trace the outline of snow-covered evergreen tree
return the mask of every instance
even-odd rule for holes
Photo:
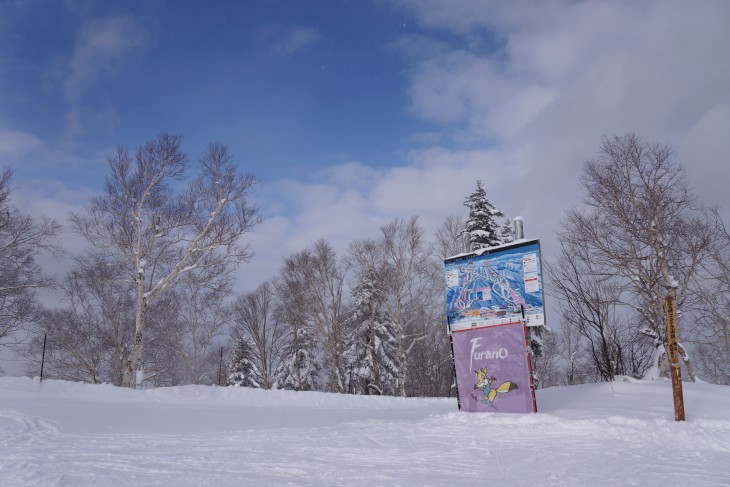
[[[317,390],[320,371],[321,367],[317,361],[316,354],[316,344],[313,336],[305,326],[297,325],[292,327],[288,344],[284,347],[282,362],[277,372],[278,388],[302,391]]]
[[[255,364],[252,359],[252,351],[251,347],[243,337],[237,340],[232,360],[228,364],[228,384],[235,386],[260,388],[260,374]]]
[[[397,339],[392,321],[388,317],[383,305],[384,295],[381,279],[372,267],[368,267],[360,276],[352,292],[355,303],[351,319],[352,329],[347,341],[344,357],[347,362],[349,390],[354,393],[369,394],[391,394],[395,392],[397,381]]]
[[[514,225],[512,219],[506,218],[501,228],[500,235],[500,239],[503,244],[511,243],[515,240]]]
[[[504,217],[503,213],[492,205],[487,198],[486,192],[481,180],[477,180],[475,191],[466,198],[463,204],[469,209],[469,215],[466,225],[466,230],[471,234],[471,244],[472,250],[499,245],[503,243],[500,226],[496,219]]]
[[[539,326],[531,326],[527,328],[528,338],[530,349],[532,355],[533,365],[533,370],[535,370],[535,366],[536,360],[542,357],[544,345],[543,343],[542,336],[545,329],[544,324]]]

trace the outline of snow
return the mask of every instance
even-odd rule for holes
[[[539,239],[527,239],[523,238],[521,239],[517,239],[510,242],[498,245],[497,246],[485,247],[468,252],[460,253],[446,258],[445,260],[450,260],[455,259],[466,256],[481,255],[486,252],[491,252],[505,248],[515,246],[519,244],[528,243],[539,242]]]
[[[679,284],[678,282],[673,276],[669,275],[668,278],[667,286],[670,288],[675,289],[679,288]]]
[[[668,485],[717,486],[730,484],[730,387],[695,383],[684,383],[686,422],[673,421],[671,382],[631,380],[538,390],[538,414],[464,413],[456,411],[456,400],[339,395],[313,392],[269,391],[228,387],[190,386],[144,390],[24,378],[0,378],[0,484],[16,486],[37,486],[336,485],[399,486],[444,485],[651,486]]]

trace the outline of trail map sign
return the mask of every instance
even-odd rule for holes
[[[457,256],[445,261],[446,284],[446,309],[456,374],[460,409],[473,411],[536,412],[526,333],[526,327],[544,325],[544,310],[539,240],[524,240],[516,243],[480,250],[474,253]]]

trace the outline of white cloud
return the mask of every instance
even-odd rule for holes
[[[64,78],[64,90],[69,106],[68,119],[69,131],[72,136],[83,132],[83,125],[79,112],[79,105],[87,91],[104,75],[114,75],[119,72],[123,63],[132,52],[145,46],[148,35],[143,25],[129,14],[96,19],[83,26],[77,34],[74,48],[63,74]]]
[[[432,233],[448,215],[466,211],[462,206],[463,198],[474,188],[477,177],[490,181],[500,190],[491,192],[496,204],[503,201],[521,174],[521,160],[506,160],[507,155],[493,150],[465,151],[458,154],[440,147],[422,151],[413,151],[405,156],[405,165],[375,170],[354,161],[335,166],[319,173],[312,182],[285,180],[260,185],[257,203],[267,210],[269,218],[248,237],[256,257],[239,272],[241,289],[252,289],[261,281],[277,273],[283,257],[310,246],[320,238],[328,239],[339,253],[345,253],[351,240],[378,236],[380,226],[395,218],[418,215],[428,234]],[[508,171],[497,170],[505,163],[512,165]]]
[[[274,45],[274,49],[279,52],[286,54],[292,54],[309,46],[312,45],[321,40],[322,36],[316,29],[305,27],[296,27],[288,30]]]
[[[143,26],[131,16],[123,16],[102,18],[94,20],[83,27],[77,34],[74,50],[68,64],[69,76],[66,83],[66,90],[70,97],[76,98],[97,81],[98,77],[104,73],[115,73],[119,68],[120,62],[133,50],[144,46],[147,38],[147,33]]]
[[[416,49],[419,43],[408,42],[404,53],[412,63],[408,71],[413,112],[452,130],[454,156],[462,155],[458,142],[481,140],[484,147],[497,149],[506,169],[518,167],[519,177],[508,179],[512,191],[504,191],[499,182],[486,178],[487,190],[506,199],[495,198],[496,205],[525,214],[529,231],[550,239],[565,208],[579,201],[577,178],[583,160],[594,156],[602,136],[633,131],[648,141],[660,141],[704,159],[704,165],[694,162],[686,167],[692,181],[698,178],[691,173],[714,173],[716,182],[730,180],[730,166],[721,162],[728,129],[725,107],[730,103],[730,62],[724,47],[730,44],[730,3],[709,1],[696,6],[680,2],[487,2],[466,0],[450,2],[404,0],[393,2],[413,15],[440,40],[444,30],[457,37],[450,50],[441,47],[433,51]],[[702,195],[708,203],[722,201],[722,184],[704,185]],[[496,40],[496,50],[465,48],[474,35]]]
[[[0,165],[4,165],[9,162],[12,163],[12,158],[20,156],[43,147],[44,143],[39,137],[29,133],[17,131],[8,131],[0,130],[0,159]]]

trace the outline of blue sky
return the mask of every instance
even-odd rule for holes
[[[254,195],[266,219],[249,238],[257,257],[242,269],[242,288],[250,288],[277,271],[281,257],[327,237],[342,252],[351,239],[376,236],[379,226],[393,218],[417,215],[429,234],[450,214],[466,214],[462,202],[480,177],[492,202],[508,216],[524,216],[527,237],[543,239],[543,253],[551,255],[563,210],[580,202],[578,179],[582,162],[595,154],[602,136],[634,131],[643,139],[671,144],[705,203],[722,206],[727,217],[730,143],[730,2],[722,0],[691,3],[677,0],[631,1],[346,0],[314,1],[157,1],[135,2],[0,0],[0,165],[16,168],[14,201],[33,215],[50,215],[62,222],[102,188],[108,156],[117,144],[133,147],[163,131],[182,134],[185,149],[194,161],[209,141],[228,143],[242,170],[256,174],[260,182]],[[84,244],[67,232],[63,243],[73,251]]]
[[[250,166],[263,181],[287,174],[299,178],[322,166],[356,158],[378,165],[394,165],[398,151],[412,143],[411,136],[422,128],[423,122],[409,113],[406,82],[402,74],[402,56],[392,44],[414,28],[408,28],[408,15],[396,13],[391,6],[356,1],[308,2],[20,2],[3,7],[9,16],[3,28],[3,79],[1,105],[3,123],[82,156],[120,144],[134,146],[162,130],[182,134],[192,154],[211,139],[228,143],[243,165]],[[18,166],[19,178],[26,173]]]

